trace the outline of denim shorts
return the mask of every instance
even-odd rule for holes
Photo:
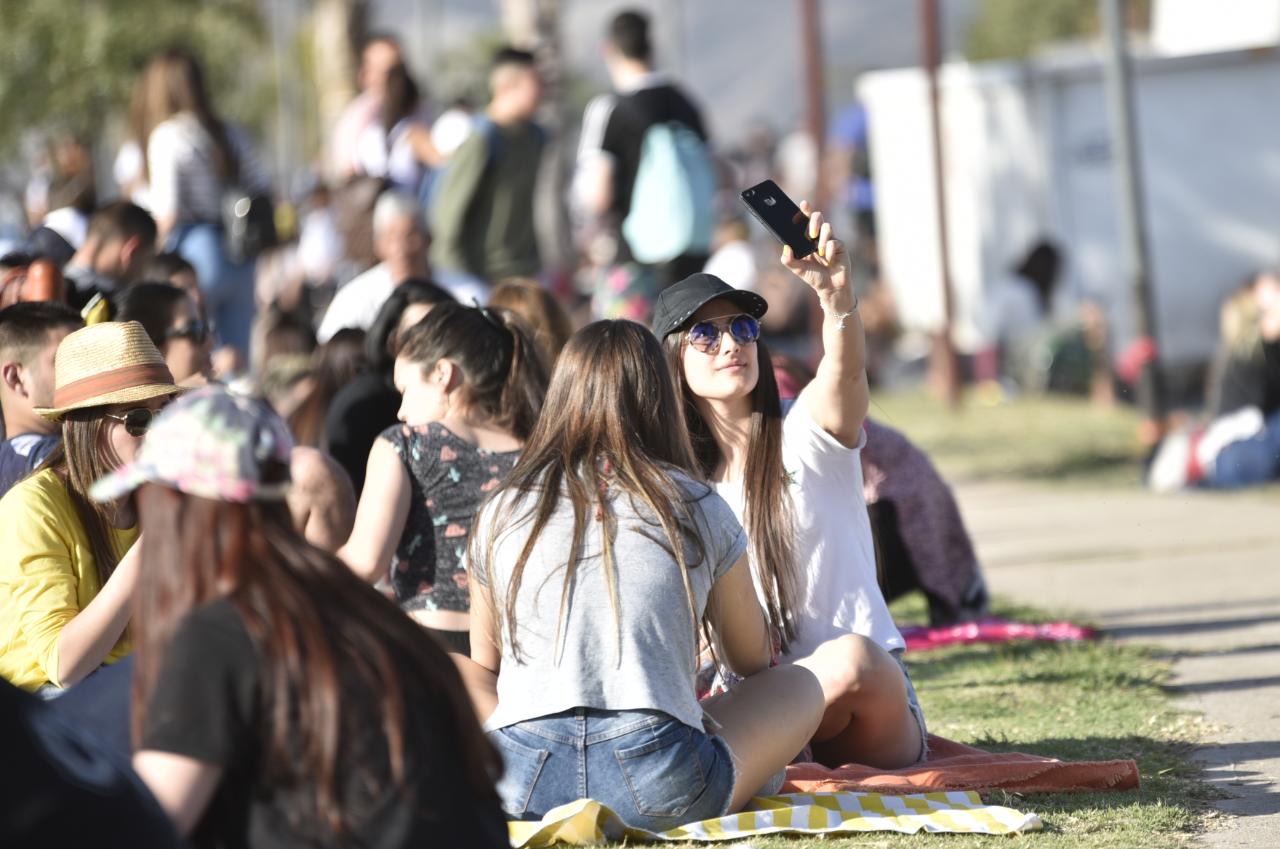
[[[535,821],[555,807],[588,797],[610,808],[629,826],[655,831],[728,814],[737,773],[726,741],[653,710],[610,711],[584,708],[575,709],[526,721],[489,732],[489,738],[501,752],[506,769],[497,787],[508,817]]]
[[[926,760],[928,755],[928,732],[923,710],[906,664],[903,659],[904,649],[894,649],[890,653],[902,670],[906,683],[908,707],[918,726],[921,736],[921,747],[918,762]]]

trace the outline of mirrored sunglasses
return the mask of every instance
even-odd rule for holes
[[[123,423],[125,429],[128,434],[135,437],[141,437],[147,432],[157,413],[149,408],[136,408],[120,414],[106,414],[106,418]]]
[[[755,343],[759,339],[760,325],[756,319],[746,314],[740,314],[735,316],[698,322],[691,326],[686,335],[690,345],[700,352],[710,355],[716,355],[720,348],[722,337],[725,332],[731,335],[738,345],[743,346]]]

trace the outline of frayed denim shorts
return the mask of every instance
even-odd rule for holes
[[[643,710],[612,711],[580,708],[521,722],[487,733],[502,755],[506,769],[497,787],[506,813],[514,819],[537,820],[553,808],[586,797],[610,807],[629,826],[655,831],[728,814],[737,775],[730,749],[723,739],[689,726],[659,711]]]

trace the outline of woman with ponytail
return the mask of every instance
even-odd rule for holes
[[[372,582],[387,580],[399,605],[453,652],[469,655],[469,587],[464,558],[473,517],[482,499],[497,487],[513,466],[540,413],[547,382],[546,369],[528,332],[507,311],[442,302],[401,337],[395,360],[394,381],[403,398],[398,417],[401,423],[383,431],[370,452],[365,483],[352,535],[338,555],[358,574]]]

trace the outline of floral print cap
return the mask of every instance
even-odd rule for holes
[[[257,500],[281,500],[288,490],[288,468],[293,442],[286,424],[264,401],[232,393],[222,387],[209,386],[189,393],[168,405],[154,420],[139,449],[135,460],[95,483],[89,492],[96,501],[114,500],[149,482],[159,483],[185,493],[214,500],[241,503]],[[264,465],[273,461],[277,466],[274,481],[263,483]]]

